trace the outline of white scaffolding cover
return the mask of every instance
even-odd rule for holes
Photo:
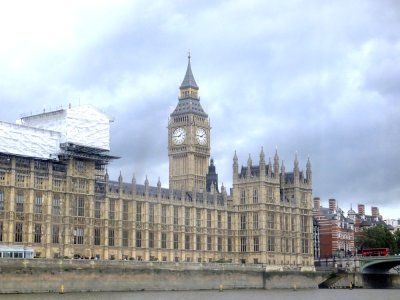
[[[29,127],[21,125],[13,124],[0,121],[0,153],[4,153],[44,159],[57,159],[57,155],[59,152],[59,147],[61,135],[59,132]]]
[[[109,123],[110,121],[108,117],[103,113],[91,106],[85,105],[43,113],[35,115],[24,117],[17,121],[17,123],[33,127],[56,131],[61,133],[61,143],[71,143],[104,150],[109,151],[110,149]]]

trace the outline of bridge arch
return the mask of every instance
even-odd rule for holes
[[[364,257],[360,258],[360,269],[361,273],[366,274],[384,274],[388,273],[389,270],[397,266],[400,266],[400,256],[380,256],[376,257]]]

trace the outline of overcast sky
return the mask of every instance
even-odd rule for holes
[[[258,164],[260,150],[263,146],[266,158],[273,157],[276,148],[288,171],[292,170],[296,151],[301,169],[305,169],[308,155],[313,167],[313,196],[320,196],[324,207],[330,198],[335,198],[345,211],[362,203],[370,215],[370,206],[378,206],[384,218],[400,218],[400,1],[339,1],[254,1],[250,0],[236,1],[38,1],[10,1],[0,4],[0,121],[14,122],[22,114],[29,114],[69,105],[93,104],[115,120],[111,125],[111,154],[122,157],[109,166],[110,179],[116,180],[121,170],[125,182],[130,182],[134,172],[138,183],[143,183],[147,175],[151,185],[156,185],[159,176],[163,186],[168,187],[167,127],[169,114],[178,102],[178,92],[187,67],[187,51],[191,51],[193,72],[200,89],[201,104],[211,119],[211,150],[221,182],[230,189],[232,181],[232,158],[236,149],[240,164],[245,165],[250,153],[254,164]]]

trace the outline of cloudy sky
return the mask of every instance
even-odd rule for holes
[[[260,150],[262,146],[267,157],[273,157],[276,148],[288,171],[292,169],[296,151],[303,170],[309,155],[313,168],[313,194],[320,197],[325,207],[329,198],[335,198],[344,210],[361,203],[365,204],[368,214],[371,206],[377,205],[385,218],[400,218],[400,2],[395,0],[325,1],[255,1],[145,1],[19,1],[0,3],[0,121],[13,122],[22,115],[69,105],[93,104],[114,119],[110,129],[112,154],[122,157],[109,166],[110,178],[116,180],[120,171],[128,183],[135,172],[137,181],[143,183],[147,175],[152,186],[160,178],[163,186],[168,187],[167,127],[169,114],[176,105],[179,87],[186,70],[188,49],[192,54],[192,69],[200,91],[202,106],[209,115],[212,127],[211,146],[220,182],[229,188],[232,181],[232,157],[236,149],[240,164],[245,164],[250,153],[254,163],[258,163]]]

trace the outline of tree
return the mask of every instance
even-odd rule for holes
[[[396,244],[395,254],[400,254],[400,229],[397,229],[394,233],[395,244]]]
[[[400,239],[396,240],[394,235],[390,232],[386,226],[380,225],[376,225],[378,226],[371,227],[363,230],[361,234],[356,238],[356,244],[358,249],[367,248],[389,248],[390,255],[397,253],[397,241],[400,242]],[[400,231],[397,236],[400,238]]]

